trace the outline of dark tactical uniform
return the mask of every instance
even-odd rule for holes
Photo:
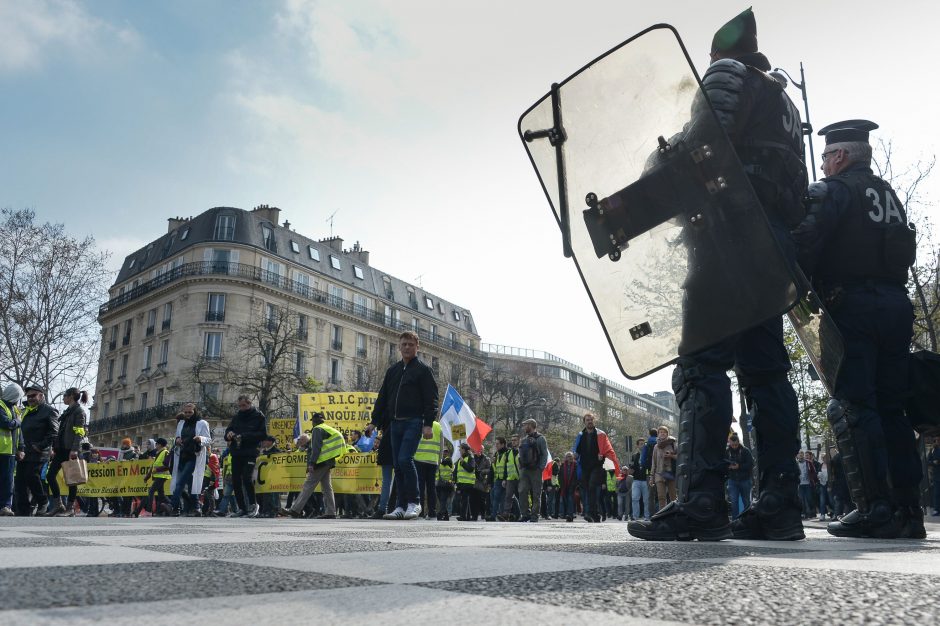
[[[735,534],[747,538],[790,539],[803,538],[799,503],[796,497],[798,473],[794,458],[799,448],[797,398],[786,376],[791,366],[783,340],[783,318],[776,317],[705,350],[680,359],[673,376],[673,386],[680,410],[677,501],[658,512],[650,522],[630,522],[629,531],[640,538],[657,540],[690,539],[716,540],[732,537],[724,486],[726,470],[725,447],[733,410],[728,371],[734,366],[753,415],[761,473],[760,488],[765,522],[759,521],[753,511],[736,525]],[[702,82],[710,102],[736,150],[787,258],[795,261],[795,249],[789,232],[802,218],[801,198],[806,184],[800,115],[780,84],[766,73],[772,68],[767,58],[758,51],[753,13],[748,9],[717,32],[712,51],[735,57],[715,61],[706,72]],[[730,28],[730,44],[719,41]],[[688,128],[694,132],[696,110]]]
[[[914,234],[907,224],[905,209],[893,190],[866,165],[854,163],[838,174],[822,180],[825,185],[813,191],[818,198],[810,213],[794,234],[800,249],[800,262],[812,278],[844,340],[845,354],[827,414],[836,436],[853,502],[857,508],[843,519],[829,524],[829,532],[840,536],[925,537],[918,488],[923,476],[912,427],[904,412],[903,400],[908,391],[908,359],[913,330],[913,308],[905,287],[915,248]],[[827,145],[853,139],[836,139],[827,133]],[[867,129],[862,135],[867,143]]]

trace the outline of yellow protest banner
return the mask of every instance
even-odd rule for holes
[[[276,442],[279,448],[284,449],[289,444],[293,445],[294,431],[296,422],[296,418],[289,418],[285,419],[277,418],[270,418],[267,424],[267,432],[276,438]]]
[[[301,418],[301,430],[308,433],[312,428],[312,415],[316,412],[322,412],[326,418],[324,423],[342,432],[346,438],[353,429],[362,431],[371,420],[371,412],[378,394],[374,392],[329,392],[325,393],[302,394],[298,395],[298,411]]]
[[[144,483],[144,477],[152,462],[151,458],[146,460],[112,462],[88,464],[88,471],[89,479],[87,483],[78,486],[77,491],[78,495],[84,497],[97,497],[146,496],[150,483]],[[67,493],[68,489],[64,483],[64,472],[58,474],[57,479],[61,493]],[[168,481],[165,490],[170,490]]]
[[[336,459],[336,465],[331,474],[331,483],[335,493],[346,494],[379,494],[381,487],[381,468],[377,465],[376,452],[347,454]],[[306,477],[306,454],[301,452],[259,456],[256,467],[258,475],[256,483],[256,493],[282,493],[300,490]]]

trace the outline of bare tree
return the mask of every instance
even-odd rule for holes
[[[2,285],[0,296],[0,376],[20,384],[37,383],[46,388],[50,401],[56,401],[68,386],[89,386],[95,376],[100,336],[97,321],[97,304],[106,299],[110,273],[107,269],[109,253],[98,250],[93,237],[79,239],[71,236],[64,224],[37,224],[35,212],[27,209],[2,209],[2,229],[4,235],[0,243],[0,278]]]
[[[933,237],[933,225],[928,212],[932,204],[924,193],[924,185],[929,178],[935,165],[936,157],[932,156],[926,160],[918,160],[908,167],[901,169],[895,167],[896,160],[892,142],[879,140],[873,160],[873,170],[892,186],[905,208],[909,222],[917,226],[917,261],[910,274],[910,285],[915,307],[915,325],[914,346],[919,349],[928,349],[936,352],[938,348],[938,332],[940,328],[940,255]]]
[[[296,395],[300,393],[314,393],[322,390],[322,383],[308,376],[306,368],[307,344],[299,337],[299,316],[288,307],[272,307],[263,315],[253,315],[248,323],[232,326],[232,341],[220,356],[200,354],[191,356],[193,381],[204,390],[208,384],[219,383],[256,397],[258,409],[267,416],[292,415],[296,413]],[[218,406],[218,400],[204,394],[203,401],[209,410],[218,414],[225,414],[224,407]]]
[[[568,419],[567,413],[563,410],[563,391],[554,379],[548,376],[540,375],[536,364],[526,363],[498,363],[487,369],[481,377],[479,395],[480,401],[477,413],[484,416],[497,434],[521,432],[521,422],[530,417],[537,419],[540,431],[544,433],[549,432],[554,426],[563,425]]]

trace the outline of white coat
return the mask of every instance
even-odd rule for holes
[[[211,443],[211,434],[208,421],[199,419],[196,424],[195,435],[201,439],[202,446],[198,455],[197,455],[195,468],[191,480],[190,494],[194,496],[198,496],[202,490],[204,474],[208,456],[208,450]],[[179,453],[174,454],[172,476],[170,492],[172,493],[179,477]],[[182,432],[183,425],[185,420],[179,420],[177,424],[176,433],[175,437],[180,437]]]

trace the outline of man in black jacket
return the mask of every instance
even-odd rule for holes
[[[229,442],[229,448],[232,459],[232,473],[234,493],[239,511],[232,516],[241,517],[246,516],[257,517],[260,508],[256,502],[252,477],[258,453],[258,444],[266,435],[265,416],[253,406],[250,397],[241,394],[238,398],[238,409],[225,433],[225,440]]]
[[[749,449],[741,445],[737,434],[733,433],[729,437],[726,459],[728,463],[728,476],[727,485],[728,495],[731,502],[732,519],[736,519],[740,515],[741,511],[749,505],[751,501],[752,484],[753,456]]]
[[[389,424],[392,451],[397,487],[397,505],[394,511],[384,516],[389,519],[415,519],[422,513],[419,502],[417,469],[414,463],[414,456],[421,438],[429,439],[433,437],[432,423],[437,419],[438,407],[438,390],[432,369],[418,359],[418,338],[416,333],[407,330],[399,336],[399,350],[403,359],[387,370],[372,413],[372,423],[381,428]]]
[[[51,458],[53,443],[57,438],[59,423],[59,415],[56,409],[45,403],[44,390],[36,385],[25,387],[27,406],[22,415],[17,450],[17,465],[14,483],[14,490],[17,508],[16,515],[29,516],[32,512],[30,502],[30,492],[37,506],[36,515],[41,516],[46,515],[48,500],[42,484],[40,473],[43,465]]]

